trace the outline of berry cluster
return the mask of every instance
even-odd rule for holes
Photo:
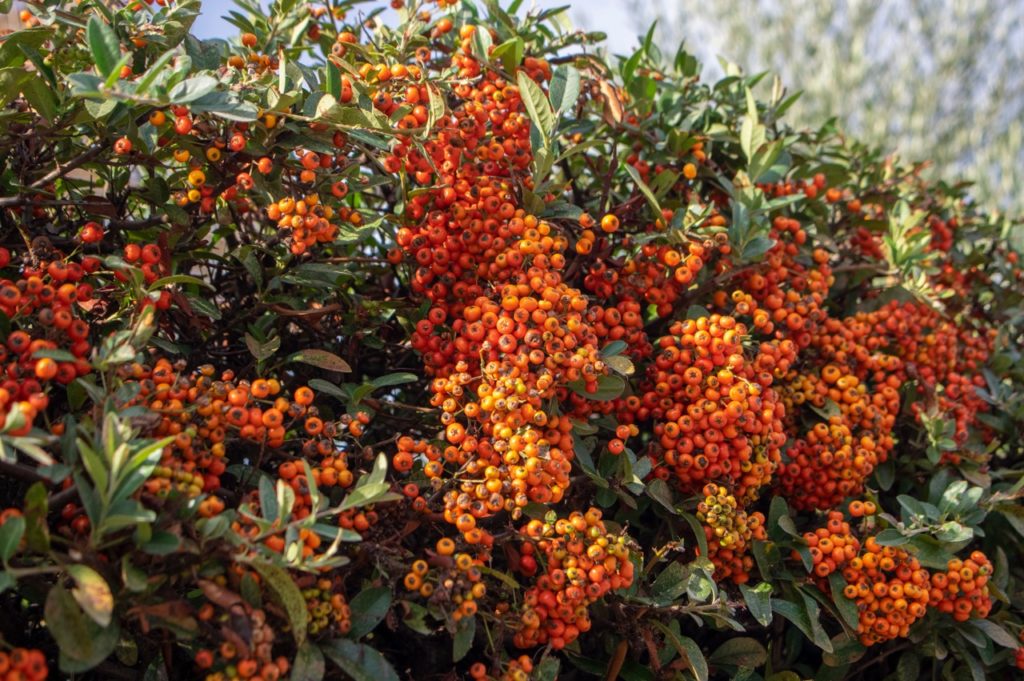
[[[556,649],[563,648],[592,627],[587,607],[612,590],[627,587],[633,582],[634,565],[630,560],[625,536],[609,534],[602,521],[600,509],[592,508],[585,513],[574,512],[553,522],[531,521],[520,532],[526,539],[521,546],[520,571],[530,577],[538,570],[537,551],[545,571],[525,593],[519,628],[512,642],[519,647],[549,644]]]
[[[728,316],[715,315],[671,324],[670,335],[657,340],[659,350],[648,372],[646,387],[639,400],[624,400],[624,409],[636,406],[635,420],[654,419],[653,439],[650,454],[656,476],[672,479],[682,491],[694,493],[710,481],[727,481],[737,498],[747,503],[756,497],[758,489],[770,480],[780,458],[780,448],[785,441],[783,429],[784,407],[773,387],[773,370],[786,370],[793,358],[792,344],[762,344],[758,355],[751,361],[745,356],[741,341],[748,331],[745,325]]]
[[[993,604],[987,584],[992,572],[992,564],[982,552],[974,551],[967,560],[953,559],[948,562],[946,573],[936,572],[931,575],[930,606],[938,608],[941,612],[950,614],[958,621],[965,621],[971,617],[986,618]]]
[[[813,575],[824,581],[829,575],[842,569],[859,554],[861,546],[859,539],[851,533],[851,528],[840,511],[828,511],[826,526],[804,533],[803,537],[813,561]],[[794,551],[794,559],[799,558],[798,552]]]
[[[306,602],[307,612],[308,632],[312,636],[337,634],[343,636],[347,634],[351,628],[351,609],[341,588],[340,579],[318,578],[308,575],[296,581]]]
[[[262,679],[266,681],[276,681],[285,678],[291,663],[283,656],[273,657],[272,651],[275,635],[264,610],[253,607],[235,594],[233,600],[224,595],[217,598],[222,602],[217,608],[207,602],[200,612],[200,620],[207,627],[219,626],[219,632],[212,637],[222,642],[214,649],[202,648],[195,653],[194,660],[197,667],[206,672],[204,681],[228,681],[234,679]],[[206,594],[219,588],[202,581],[200,585]],[[239,622],[244,622],[247,626],[244,630],[248,635],[244,637],[236,632],[240,629]]]
[[[529,681],[534,668],[533,660],[527,655],[522,655],[517,658],[513,658],[502,664],[502,668],[498,676],[492,676],[487,673],[487,666],[481,662],[476,662],[470,667],[469,674],[470,678],[479,681]]]
[[[723,579],[729,579],[738,584],[748,582],[753,566],[753,560],[747,553],[751,540],[766,540],[765,519],[761,512],[749,513],[739,506],[737,499],[724,486],[708,483],[704,488],[705,499],[697,505],[697,518],[703,523],[708,546],[709,558],[715,566],[715,573]]]
[[[844,589],[844,595],[855,602],[859,612],[858,634],[862,644],[869,646],[899,637],[907,637],[910,625],[925,615],[929,600],[929,574],[916,559],[900,548],[880,545],[873,536],[864,540],[861,554],[849,560],[842,573],[847,585]]]
[[[487,589],[482,580],[481,566],[483,561],[465,552],[456,552],[456,543],[452,538],[444,537],[436,542],[435,553],[430,563],[422,559],[414,561],[403,582],[406,589],[439,604],[451,603],[455,606],[451,614],[453,621],[457,622],[464,618],[473,616],[478,611],[478,602],[487,594]]]
[[[81,317],[82,305],[88,305],[93,297],[93,286],[84,279],[101,266],[97,258],[85,257],[79,262],[57,259],[23,266],[17,277],[0,279],[0,311],[10,322],[12,328],[0,346],[0,364],[3,368],[3,376],[0,382],[0,422],[14,410],[19,412],[23,420],[20,425],[12,424],[11,435],[24,435],[32,428],[35,417],[49,405],[49,398],[45,392],[45,386],[51,383],[66,385],[93,370],[87,358],[92,350],[89,340],[90,324]],[[11,262],[10,251],[0,247],[0,268],[6,268]]]
[[[40,650],[20,648],[15,648],[9,652],[0,652],[0,678],[4,681],[43,681],[48,677],[49,671],[45,656]]]

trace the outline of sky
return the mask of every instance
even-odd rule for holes
[[[520,12],[525,12],[534,7],[544,9],[570,4],[574,6],[569,10],[573,25],[589,31],[602,31],[608,34],[607,47],[614,53],[622,54],[637,44],[637,37],[627,3],[623,0],[526,0]],[[233,0],[202,0],[202,15],[193,27],[193,33],[202,38],[222,37],[234,35],[236,29],[221,18],[226,12],[234,7]],[[498,0],[504,6],[510,5],[510,0]],[[369,3],[364,7],[376,7],[378,3]]]

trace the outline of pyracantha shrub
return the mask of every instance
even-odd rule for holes
[[[567,29],[564,10],[524,10],[521,2],[391,1],[393,12],[359,1],[238,3],[230,39],[196,38],[197,0],[102,2],[28,1],[19,14],[24,27],[0,37],[0,632],[0,678],[229,679],[711,679],[1005,678],[1024,665],[1024,491],[1024,331],[1021,222],[982,210],[963,187],[931,182],[924,169],[857,144],[830,127],[794,131],[783,118],[794,97],[738,70],[716,84],[704,83],[690,54],[662,55],[648,36],[630,56],[603,58],[600,36]]]

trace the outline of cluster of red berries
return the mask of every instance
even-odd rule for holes
[[[953,559],[948,562],[946,573],[936,572],[931,575],[930,606],[938,608],[941,612],[950,614],[958,621],[965,621],[971,617],[986,618],[993,604],[987,584],[993,569],[990,561],[981,551],[974,551],[967,560]]]
[[[855,602],[859,612],[858,634],[862,645],[869,646],[899,637],[907,637],[910,625],[925,615],[929,600],[929,572],[902,548],[880,545],[873,536],[864,540],[861,554],[849,560],[842,573],[847,585],[844,589],[844,595]]]
[[[986,410],[987,406],[974,389],[985,385],[981,370],[988,358],[996,330],[983,334],[968,326],[956,324],[943,316],[940,312],[922,303],[901,303],[894,301],[881,309],[874,322],[874,334],[889,341],[888,351],[903,360],[904,370],[898,377],[905,380],[916,380],[919,399],[912,401],[911,407],[916,417],[933,402],[942,412],[949,413],[956,422],[955,441],[962,444],[968,436],[968,428],[975,420],[977,414]]]
[[[13,435],[23,435],[29,431],[37,414],[45,410],[50,401],[43,388],[52,381],[64,386],[93,370],[87,358],[92,350],[89,340],[90,324],[80,317],[83,304],[88,305],[92,299],[93,287],[84,278],[99,269],[100,263],[96,258],[84,257],[80,263],[61,259],[24,265],[15,279],[0,278],[0,312],[9,319],[13,328],[0,348],[0,365],[4,368],[0,383],[0,421],[4,420],[13,409],[17,409],[23,418],[23,424],[8,431]],[[0,268],[6,268],[11,262],[10,251],[0,247]]]
[[[736,497],[745,503],[755,498],[759,488],[769,481],[780,459],[780,448],[785,441],[783,429],[784,407],[772,386],[774,370],[786,370],[793,358],[793,348],[766,342],[753,362],[745,356],[741,341],[747,332],[746,326],[727,316],[714,315],[671,324],[669,335],[657,340],[658,352],[649,370],[643,395],[623,400],[622,423],[653,418],[654,424],[650,455],[655,476],[672,479],[682,491],[694,493],[711,481],[727,481]]]
[[[609,534],[602,521],[600,509],[592,508],[585,513],[574,512],[553,522],[532,520],[519,533],[525,537],[520,549],[519,570],[530,577],[539,570],[538,555],[544,571],[524,595],[519,627],[512,641],[520,647],[548,644],[557,649],[563,648],[592,627],[587,607],[612,590],[628,587],[633,581],[634,566],[630,559],[625,536]]]
[[[40,650],[20,648],[15,648],[9,652],[0,652],[0,678],[4,681],[44,681],[48,676],[49,671],[45,656]]]
[[[850,526],[840,511],[828,511],[826,525],[804,533],[803,537],[809,549],[813,564],[812,573],[821,580],[825,580],[831,574],[841,570],[854,558],[859,554],[861,546],[858,538],[852,534]],[[794,559],[799,559],[799,554],[794,550]]]
[[[828,318],[821,323],[805,352],[817,355],[820,368],[812,372],[798,367],[788,374],[782,393],[794,421],[804,408],[814,409],[824,421],[817,423],[792,443],[778,475],[777,486],[794,507],[802,510],[835,508],[847,497],[860,495],[867,479],[878,465],[885,461],[894,444],[892,432],[900,406],[898,391],[902,361],[898,358],[884,353],[881,340],[872,333],[879,312],[859,314],[847,319]]]
[[[585,399],[572,403],[573,414],[586,413],[585,395],[595,392],[608,369],[600,357],[596,323],[607,336],[623,337],[618,309],[596,316],[582,292],[567,285],[562,277],[568,240],[519,206],[510,178],[530,165],[529,123],[518,87],[479,64],[465,35],[465,48],[451,56],[452,64],[468,80],[454,89],[461,102],[438,120],[430,138],[423,146],[426,155],[401,143],[392,150],[400,167],[430,189],[412,196],[405,209],[409,224],[397,233],[398,254],[416,264],[411,279],[413,289],[432,303],[425,319],[418,321],[411,345],[422,354],[426,371],[433,376],[431,405],[439,409],[444,445],[436,446],[401,437],[393,460],[398,471],[410,470],[418,458],[435,489],[443,491],[443,519],[459,530],[467,566],[489,557],[493,538],[480,521],[504,510],[518,517],[529,502],[558,503],[567,492],[574,453],[570,417],[551,412],[551,401],[569,403],[571,383]],[[518,626],[522,646],[543,638],[564,644],[578,635],[587,604],[596,599],[573,582],[569,612],[555,613],[547,600],[556,597],[546,574],[528,593],[528,599],[541,599],[546,606],[531,607]],[[457,575],[441,574],[427,582],[426,561],[417,561],[406,577],[406,586],[419,592],[433,582],[432,599],[440,594],[456,605],[455,613],[465,617],[485,588],[471,579],[460,587]],[[540,82],[551,76],[547,63],[528,57],[522,69]],[[638,310],[629,310],[634,329],[641,326]],[[610,579],[597,598],[611,587]]]
[[[527,655],[522,655],[517,658],[510,659],[502,664],[501,670],[498,676],[492,676],[488,674],[486,665],[481,662],[474,663],[470,668],[469,672],[470,678],[479,681],[529,681],[534,670],[533,660]]]
[[[332,206],[323,204],[317,193],[312,193],[298,199],[285,197],[270,205],[267,209],[268,218],[275,221],[279,229],[289,230],[290,249],[293,254],[300,255],[316,244],[333,242],[338,235],[339,227],[334,221],[348,222],[356,227],[362,224],[361,214],[347,207],[343,207],[336,211]],[[302,157],[304,161],[311,156],[317,156],[313,151]],[[331,156],[317,158],[326,158],[329,168]],[[345,196],[339,188],[338,193]],[[311,161],[318,164],[322,161]]]
[[[777,338],[792,339],[800,349],[808,346],[817,327],[828,316],[823,306],[834,279],[828,264],[829,254],[821,248],[815,248],[810,254],[810,264],[805,264],[803,249],[807,242],[807,233],[798,220],[780,216],[773,219],[770,237],[775,243],[760,266],[740,270],[736,277],[743,300],[739,302],[733,301],[735,316],[752,316],[754,328],[765,334],[774,333]],[[712,295],[718,309],[727,309],[724,290]]]
[[[827,185],[827,177],[822,173],[817,173],[810,179],[794,179],[772,183],[758,183],[757,186],[767,195],[775,197],[782,197],[802,193],[809,199],[814,199]]]
[[[406,589],[441,605],[449,604],[454,606],[450,616],[456,622],[464,618],[471,617],[478,611],[478,603],[487,593],[486,585],[482,580],[483,574],[481,568],[484,561],[480,556],[475,557],[468,552],[456,552],[456,542],[452,538],[443,537],[437,541],[431,561],[420,559],[413,562],[403,581]]]

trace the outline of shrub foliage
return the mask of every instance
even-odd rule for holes
[[[520,12],[520,2],[399,2],[387,23],[356,1],[237,3],[235,39],[202,41],[190,34],[199,3],[30,0],[21,29],[0,38],[0,424],[0,583],[3,678],[288,679],[708,679],[1005,678],[1024,663],[1021,602],[1024,585],[1022,285],[1019,222],[977,211],[963,187],[929,183],[911,166],[848,140],[831,127],[793,131],[780,117],[795,99],[757,74],[702,84],[692,55],[661,55],[647,36],[633,54],[608,60],[596,49],[603,36],[571,31],[561,10]]]

